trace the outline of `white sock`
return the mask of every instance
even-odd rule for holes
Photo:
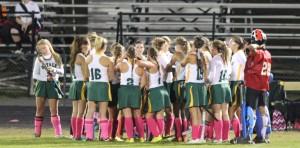
[[[262,116],[262,121],[263,125],[262,123],[263,126],[261,130],[261,135],[264,140],[266,136],[266,132],[268,125],[268,117],[266,116]]]

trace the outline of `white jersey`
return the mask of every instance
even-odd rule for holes
[[[109,82],[108,75],[108,68],[100,64],[99,62],[101,58],[101,56],[95,54],[90,56],[92,56],[92,61],[89,65],[88,63],[89,75],[89,81],[92,82]]]
[[[125,60],[125,62],[128,66],[128,71],[124,73],[121,73],[121,85],[139,86],[140,82],[140,76],[135,72],[138,66],[135,64],[134,63],[134,67],[132,70],[132,65],[127,62],[129,61]]]
[[[182,67],[181,63],[180,62],[176,62],[175,65],[176,75],[176,79],[177,81],[181,80],[185,80],[185,67]]]
[[[190,64],[190,63],[186,65],[186,73],[185,82],[188,83],[188,82],[195,83],[204,83],[203,74],[203,73],[202,69],[198,69],[198,68],[197,64]]]
[[[230,77],[230,81],[243,81],[244,79],[244,72],[246,61],[246,56],[243,50],[241,50],[237,51],[237,52],[233,54],[231,61],[232,68],[232,72]]]
[[[231,65],[230,63],[226,65],[223,63],[223,59],[222,59],[221,55],[215,55],[212,59],[210,63],[209,74],[208,78],[211,83],[211,85],[221,84],[223,83],[227,83],[229,82],[229,78],[231,73]]]
[[[170,62],[173,55],[170,53],[164,53],[162,54],[157,57],[158,61],[158,62],[163,69],[167,68],[166,67]],[[164,81],[168,83],[171,83],[173,79],[173,77],[172,72],[168,72],[167,75],[163,80]],[[162,75],[165,76],[164,72],[162,72]]]
[[[75,63],[74,65],[73,76],[72,74],[73,80],[74,81],[83,81],[84,79],[83,73],[82,70],[81,65],[79,65]],[[84,57],[84,55],[80,53],[80,55]]]
[[[149,71],[149,89],[158,87],[163,86],[162,76],[160,72],[158,71],[155,73],[150,73]]]
[[[55,61],[53,57],[51,56],[50,55],[49,59],[41,58],[40,56],[41,62],[38,57],[37,59],[36,57],[35,63],[33,69],[33,79],[40,81],[47,81],[47,76],[52,75],[53,79],[56,81],[58,81],[59,76],[62,76],[64,74],[64,70],[63,65],[59,66],[58,65]],[[50,66],[54,68],[54,72],[50,73],[47,72],[47,67],[49,67]]]

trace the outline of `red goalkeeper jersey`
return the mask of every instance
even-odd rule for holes
[[[261,49],[257,49],[255,53],[250,53],[250,55],[248,56],[245,68],[245,85],[250,88],[257,90],[265,91],[269,90],[269,79],[271,68],[272,59],[271,61],[271,55],[269,52],[269,51]]]

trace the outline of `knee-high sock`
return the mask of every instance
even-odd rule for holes
[[[100,138],[104,139],[104,140],[109,138],[108,135],[108,120],[106,119],[101,119],[98,121],[98,125],[99,124],[101,128],[100,127],[99,132],[99,134]],[[100,133],[100,128],[101,130],[101,131]]]
[[[165,123],[163,118],[161,119],[157,119],[157,122],[160,135],[163,135],[164,131]]]
[[[94,125],[93,121],[95,120],[91,119],[85,119],[85,126],[86,138],[89,140],[93,140],[94,138],[94,126],[92,125]]]
[[[228,120],[223,120],[222,123],[223,121],[222,135],[222,139],[223,141],[227,141],[229,137],[230,123],[230,121]]]
[[[262,119],[262,126],[263,124],[261,131],[261,135],[264,140],[266,136],[266,133],[268,125],[268,116],[263,116],[261,117]]]
[[[113,120],[112,133],[111,137],[114,138],[115,138],[118,126],[118,120],[116,119]]]
[[[77,118],[75,117],[71,117],[71,127],[72,131],[72,135],[75,139],[76,131],[76,122]]]
[[[183,127],[183,131],[186,131],[188,128],[188,122],[186,118],[185,117],[182,121]]]
[[[200,138],[199,135],[199,130],[200,126],[198,125],[192,125],[192,139],[195,140]]]
[[[157,123],[156,122],[154,118],[152,117],[150,118],[148,118],[146,119],[147,125],[154,137],[156,137],[160,135],[160,134]]]
[[[133,138],[133,132],[134,128],[133,130],[133,124],[132,117],[125,117],[125,128],[127,135],[127,137],[128,139]]]
[[[182,120],[179,118],[175,118],[175,124],[176,132],[176,136],[177,140],[179,138],[181,138],[182,134]]]
[[[212,121],[208,123],[207,128],[207,138],[209,139],[213,139],[214,137],[213,138],[214,132],[213,128],[214,126],[214,122]]]
[[[54,129],[55,135],[56,136],[61,136],[62,134],[62,129],[61,125],[60,118],[59,116],[52,116],[51,119],[52,125]]]
[[[174,114],[173,113],[169,115],[166,121],[165,128],[165,133],[166,135],[170,135],[174,125]]]
[[[205,133],[205,131],[203,131],[204,127],[201,123],[199,126],[198,138],[199,136],[200,139],[204,139],[205,135],[204,137],[205,134],[202,135],[202,132]]]
[[[82,118],[76,118],[76,124],[75,128],[76,130],[75,137],[76,139],[81,138],[82,133],[83,131],[84,119]]]
[[[135,120],[135,124],[137,128],[138,132],[140,138],[144,138],[144,119],[143,121],[142,117],[136,117]]]
[[[35,134],[36,137],[40,137],[41,136],[41,132],[42,128],[43,117],[35,117],[34,120],[34,128],[35,126],[34,130]]]
[[[111,119],[113,120],[108,120],[108,135],[110,139],[112,136],[113,122],[115,120]]]
[[[222,120],[218,120],[216,121],[215,119],[214,124],[213,128],[214,126],[215,138],[217,140],[222,140],[222,131],[223,127]]]
[[[240,123],[239,119],[235,118],[233,118],[231,122],[233,130],[234,130],[235,137],[238,138],[236,137],[240,137]]]

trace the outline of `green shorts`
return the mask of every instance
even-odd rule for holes
[[[81,99],[86,100],[86,86],[84,81],[73,81],[70,86],[69,92],[69,96],[68,98],[72,100],[79,100]]]
[[[112,100],[110,86],[111,85],[107,82],[88,82],[87,85],[87,99],[88,101],[103,102],[107,102]]]
[[[241,81],[231,81],[230,84],[232,99],[232,103],[231,101],[230,106],[240,106],[242,102],[244,94],[245,94],[245,89],[243,85],[242,86],[243,82]]]
[[[59,81],[36,81],[35,91],[33,92],[35,92],[35,96],[38,97],[42,97],[50,99],[60,99],[62,98],[62,94],[59,93],[60,89],[60,85]]]
[[[186,102],[185,97],[185,83],[182,79],[181,81],[174,81],[173,84],[173,88],[175,95],[175,100],[176,98],[175,102],[178,102],[178,106],[179,104],[180,106]]]
[[[139,87],[140,86],[123,86],[121,85],[118,91],[118,108],[121,109],[126,108],[139,109],[141,106],[141,91]]]
[[[207,93],[207,89],[204,83],[187,83],[186,86],[186,97],[187,101],[185,105],[186,108],[195,107],[205,106],[208,105]]]
[[[171,106],[171,102],[170,95],[172,83],[168,83],[164,82],[164,86],[169,96],[170,97],[165,97],[166,100],[164,100],[165,106],[165,108],[170,108]]]
[[[212,104],[217,104],[230,103],[231,101],[231,91],[229,85],[230,84],[225,83],[223,84],[219,84],[213,85],[211,86],[211,90]]]
[[[149,90],[148,101],[147,112],[151,113],[154,112],[158,112],[165,108],[164,101],[165,100],[168,98],[169,98],[169,96],[165,88],[163,87],[165,86],[159,86],[161,87],[152,88]]]

